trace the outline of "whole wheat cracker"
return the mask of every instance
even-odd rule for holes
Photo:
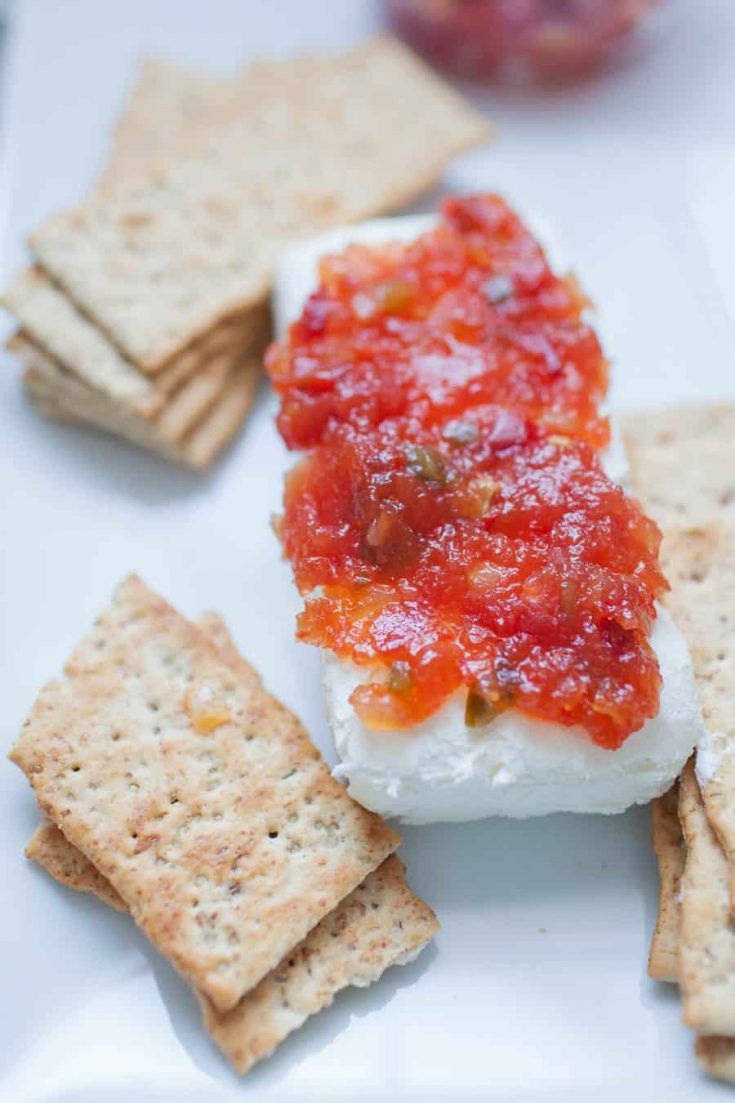
[[[303,942],[288,953],[287,957],[230,1011],[219,1014],[205,998],[200,999],[206,1027],[215,1042],[241,1074],[265,1057],[308,1017],[329,1005],[339,990],[350,985],[365,986],[377,980],[387,967],[412,959],[435,934],[439,926],[433,911],[407,887],[403,864],[393,855],[372,873],[306,936]],[[37,829],[25,852],[59,881],[79,891],[91,892],[117,910],[127,910],[121,898],[86,857],[48,820]],[[221,657],[254,688],[262,687],[258,673],[239,654],[221,617],[208,612],[197,623],[215,645]]]
[[[2,297],[6,306],[20,323],[25,336],[75,378],[144,418],[152,420],[165,414],[174,394],[195,375],[217,374],[218,369],[210,367],[213,359],[221,360],[229,352],[232,362],[247,348],[259,353],[264,349],[269,331],[269,320],[264,310],[253,311],[246,317],[224,323],[203,336],[201,340],[172,361],[170,365],[152,381],[123,356],[50,280],[38,267],[20,272]],[[11,340],[8,347],[17,352]]]
[[[210,128],[216,127],[243,114],[243,99],[257,83],[261,87],[263,79],[279,80],[290,71],[293,61],[267,61],[257,59],[244,69],[223,75],[203,72],[160,57],[145,57],[141,64],[131,91],[114,129],[110,153],[96,188],[98,192],[109,194],[120,188],[122,182],[160,157],[162,150],[184,154],[194,148]]]
[[[109,882],[85,856],[82,852],[71,843],[53,822],[45,819],[35,831],[25,850],[26,857],[39,865],[58,881],[70,888],[97,896],[101,901],[120,911],[128,911],[125,903]],[[262,683],[256,669],[245,661],[237,650],[224,621],[217,613],[209,612],[198,619],[198,626],[215,646],[220,657],[237,672],[244,683],[255,688],[262,688]]]
[[[200,371],[190,377],[170,399],[155,421],[157,431],[163,440],[176,445],[198,424],[204,419],[226,390],[238,359],[238,354],[231,351],[226,351],[213,356]]]
[[[123,110],[114,127],[110,151],[96,188],[101,191],[110,190],[120,186],[121,181],[137,171],[164,148],[177,147],[192,126],[197,126],[203,105],[208,105],[219,98],[220,86],[231,84],[231,78],[219,77],[159,57],[147,57],[142,60]]]
[[[83,854],[69,842],[57,826],[49,820],[44,820],[36,829],[25,849],[25,856],[42,867],[56,880],[70,888],[97,896],[102,901],[117,911],[128,911],[125,903],[109,882]]]
[[[659,879],[659,903],[657,921],[650,948],[648,962],[648,974],[655,980],[674,982],[678,981],[678,961],[680,918],[679,889],[686,853],[678,813],[678,787],[675,783],[664,795],[652,801],[652,840],[658,863]]]
[[[689,645],[698,685],[707,735],[698,748],[697,771],[708,816],[734,870],[730,892],[735,903],[735,723],[732,703],[735,687],[735,405],[718,405],[649,412],[628,420],[623,426],[639,496],[663,529],[662,564],[672,589],[665,600]]]
[[[485,139],[489,130],[480,116],[406,49],[389,40],[376,40],[341,56],[295,67],[290,79],[262,82],[256,94],[243,95],[240,118],[219,128],[208,127],[201,147],[186,156],[161,157],[150,171],[125,184],[114,196],[95,195],[86,205],[54,217],[31,236],[31,246],[43,264],[118,347],[146,371],[155,372],[204,331],[265,298],[279,251],[290,241],[331,226],[379,213],[409,200],[433,182],[451,156]]]
[[[701,1034],[735,1036],[735,931],[729,921],[729,863],[707,818],[692,759],[681,775],[679,797],[679,815],[686,846],[686,859],[681,881],[681,919],[679,949],[679,980],[682,999],[683,1022]]]
[[[224,392],[200,424],[193,428],[186,439],[179,446],[167,445],[153,429],[144,423],[124,421],[116,410],[104,406],[103,401],[68,395],[68,386],[61,390],[55,388],[42,379],[31,369],[24,374],[24,382],[28,396],[37,412],[50,419],[101,430],[152,452],[168,460],[196,470],[206,470],[232,440],[246,417],[259,381],[258,364],[233,374]]]
[[[722,403],[713,405],[688,405],[683,407],[648,411],[624,418],[623,428],[630,464],[638,495],[648,511],[663,529],[694,526],[715,521],[719,523],[735,522],[735,405]]]
[[[396,856],[389,857],[331,912],[250,992],[229,1012],[219,1013],[206,998],[200,997],[204,1023],[211,1037],[241,1075],[245,1073],[258,1061],[266,1057],[309,1017],[330,1005],[338,992],[349,986],[366,986],[376,981],[388,967],[411,961],[439,930],[433,910],[411,891],[406,883],[404,866]],[[54,877],[71,888],[92,893],[117,910],[127,910],[126,905],[104,877],[48,820],[38,828],[25,852]]]
[[[200,999],[206,1029],[241,1075],[271,1052],[309,1017],[329,1006],[338,992],[350,986],[366,987],[379,979],[387,967],[412,961],[439,929],[434,911],[411,891],[406,883],[403,863],[395,856],[389,858],[312,930],[306,938],[231,1011],[219,1014],[206,999]]]
[[[48,353],[88,384],[97,388],[110,397],[135,407],[143,414],[157,412],[163,400],[163,393],[157,393],[154,385],[114,348],[92,323],[85,319],[64,293],[59,290],[38,267],[21,270],[3,294],[2,301],[28,335]]]
[[[14,346],[27,364],[24,380],[27,392],[34,406],[42,415],[56,420],[87,424],[113,434],[154,452],[170,460],[198,470],[206,469],[229,444],[249,412],[261,379],[260,362],[246,356],[231,374],[224,389],[201,421],[190,429],[184,439],[174,446],[163,439],[154,425],[143,422],[89,391],[74,380],[55,381],[52,374],[59,369],[31,343],[18,340],[13,338]]]
[[[704,1070],[711,1076],[722,1081],[735,1084],[735,1040],[729,1037],[703,1036],[697,1038],[695,1050],[699,1063]]]
[[[129,436],[133,432],[136,443],[158,450],[160,445],[175,456],[175,448],[203,419],[227,389],[231,375],[237,367],[241,355],[237,348],[212,355],[198,373],[191,375],[173,395],[167,397],[156,417],[142,418],[132,409],[109,398],[102,392],[84,383],[41,349],[22,330],[10,337],[6,345],[33,369],[28,384],[35,387],[39,376],[45,381],[47,392],[52,391],[69,404],[76,404],[97,413],[96,423],[113,431],[118,424],[122,435]]]
[[[23,383],[27,394],[37,412],[53,419],[102,430],[174,462],[182,462],[182,455],[164,443],[153,428],[145,422],[112,406],[101,396],[97,397],[75,381],[65,381],[60,385],[51,380],[48,361],[44,362],[41,350],[24,350],[23,357],[26,367],[23,376]]]
[[[205,420],[195,427],[183,443],[187,463],[195,469],[206,469],[233,440],[252,407],[262,376],[259,360],[248,362],[233,374],[225,391],[209,412]]]
[[[665,542],[664,566],[672,586],[669,604],[690,646],[702,704],[707,735],[700,743],[697,759],[697,771],[708,816],[728,857],[732,870],[735,859],[735,712],[732,707],[735,694],[735,527],[712,524],[668,534]],[[735,873],[731,875],[731,896],[735,901]]]
[[[356,805],[333,777],[296,718],[271,697],[242,683],[204,635],[133,576],[118,587],[111,604],[66,663],[66,679],[45,685],[9,757],[27,773],[41,808],[112,884],[126,902],[136,922],[179,972],[220,1010],[229,1010],[324,916],[396,848],[400,838],[377,817]]]

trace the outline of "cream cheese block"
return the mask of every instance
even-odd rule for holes
[[[616,813],[661,794],[678,774],[704,730],[687,644],[665,611],[660,609],[652,637],[664,681],[659,714],[614,752],[595,746],[585,731],[536,720],[512,707],[484,728],[470,729],[464,723],[465,693],[457,694],[428,720],[406,731],[373,731],[363,726],[348,699],[359,682],[374,680],[377,672],[323,653],[323,680],[327,713],[340,762],[335,771],[355,799],[368,808],[407,823],[471,820],[496,815],[523,817],[559,812]],[[434,215],[375,220],[335,231],[287,250],[278,269],[273,300],[276,328],[280,335],[299,314],[317,283],[319,258],[355,242],[377,244],[393,240],[410,241],[437,223]],[[552,266],[561,272],[568,266],[555,234],[545,221],[520,213],[544,246]],[[612,443],[601,458],[609,477],[624,484],[629,470],[624,448],[613,419]]]

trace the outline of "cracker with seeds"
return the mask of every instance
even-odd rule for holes
[[[145,371],[154,375],[191,342],[223,320],[265,299],[279,253],[290,241],[402,205],[433,183],[452,156],[487,139],[488,127],[479,115],[405,48],[388,39],[378,39],[337,57],[298,60],[282,66],[277,79],[245,78],[238,116],[202,130],[201,142],[183,157],[179,151],[163,157],[110,194],[98,193],[82,206],[51,218],[31,236],[31,247],[43,265],[118,348]]]
[[[404,866],[397,857],[391,856],[331,912],[231,1011],[220,1013],[204,997],[200,997],[204,1023],[211,1037],[241,1075],[245,1073],[258,1061],[268,1056],[284,1039],[310,1017],[331,1004],[338,991],[350,986],[364,987],[376,981],[388,967],[412,961],[439,929],[435,914],[406,884]],[[128,910],[111,885],[53,824],[46,822],[37,829],[25,852],[58,880],[75,890],[93,893],[116,910]]]
[[[78,891],[92,894],[116,910],[127,911],[127,906],[120,896],[81,851],[70,843],[56,825],[46,819],[37,828],[24,851],[27,858],[37,863],[59,882]],[[255,688],[262,688],[262,683],[256,671],[238,652],[223,620],[217,613],[212,612],[202,615],[198,622],[199,627],[214,645],[223,660],[236,671],[244,683]]]
[[[637,491],[647,511],[665,531],[673,527],[690,527],[716,520],[721,523],[735,523],[735,404],[701,405],[691,404],[683,407],[649,411],[626,417],[623,423],[626,446]]]
[[[53,878],[70,888],[97,896],[104,903],[118,911],[128,911],[125,903],[109,882],[81,852],[69,842],[56,825],[48,820],[44,820],[37,828],[26,847],[25,852],[26,857],[44,868]]]
[[[219,1013],[205,1000],[201,1000],[205,1025],[212,1038],[240,1074],[246,1073],[255,1063],[266,1057],[309,1017],[329,1006],[338,992],[349,986],[365,987],[378,980],[387,967],[412,961],[439,929],[433,910],[411,891],[406,883],[403,862],[391,856],[312,930],[303,942],[289,953],[284,960],[229,1012]]]
[[[732,705],[735,692],[735,527],[710,524],[668,534],[664,546],[664,567],[672,587],[668,603],[689,644],[698,684],[707,733],[698,746],[697,771],[708,815],[732,866],[735,859],[735,712]],[[735,872],[731,881],[731,895],[735,900]]]
[[[20,272],[3,296],[4,304],[21,324],[23,341],[31,341],[63,369],[100,394],[145,419],[167,418],[178,427],[175,399],[188,381],[194,388],[199,377],[210,379],[222,371],[221,364],[228,359],[231,364],[247,349],[258,355],[263,351],[269,335],[269,320],[265,309],[253,310],[246,318],[219,325],[179,356],[153,382],[124,357],[49,279],[38,267]],[[15,338],[11,338],[7,346],[16,352]]]
[[[196,469],[206,469],[231,441],[251,408],[261,379],[260,362],[247,356],[235,366],[224,387],[201,419],[189,428],[182,439],[174,443],[165,440],[156,425],[143,421],[105,400],[103,396],[91,391],[73,378],[59,378],[62,372],[58,365],[18,333],[10,342],[25,362],[24,384],[34,407],[44,416],[54,420],[86,424],[102,429],[174,461]]]
[[[691,759],[680,778],[679,815],[686,846],[686,859],[681,881],[681,918],[679,952],[679,980],[682,998],[683,1022],[703,1034],[735,1036],[735,932],[729,920],[729,863],[707,818],[693,763]]]
[[[651,943],[648,962],[648,974],[655,980],[674,982],[678,981],[678,960],[680,917],[679,890],[686,854],[678,813],[678,786],[674,785],[664,795],[652,801],[652,840],[658,863],[659,879],[659,906],[656,926]]]
[[[343,987],[373,984],[388,967],[412,960],[437,932],[438,924],[434,913],[406,884],[403,863],[392,855],[326,917],[230,1012],[218,1013],[205,998],[200,998],[205,1024],[211,1036],[239,1073],[244,1074],[311,1016],[329,1005]],[[59,881],[77,890],[92,893],[117,910],[127,910],[121,898],[88,859],[48,820],[37,829],[25,852]],[[222,619],[212,612],[200,618],[199,625],[224,659],[246,683],[260,689],[260,677],[238,652]]]
[[[267,694],[243,683],[203,634],[133,576],[118,588],[112,602],[68,660],[65,679],[44,686],[11,755],[32,784],[41,809],[106,877],[128,906],[135,921],[178,971],[220,1010],[230,1010],[329,912],[396,848],[400,838],[377,817],[358,806],[335,780],[296,718]]]
[[[662,565],[672,590],[665,600],[689,646],[701,699],[707,735],[698,748],[696,767],[708,816],[729,859],[731,868],[735,869],[735,713],[731,705],[735,689],[735,405],[716,405],[648,413],[628,420],[624,430],[638,492],[645,505],[664,530]],[[735,901],[735,872],[730,891]]]

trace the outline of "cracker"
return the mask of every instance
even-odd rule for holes
[[[236,647],[223,618],[217,612],[207,612],[198,619],[198,626],[216,648],[222,660],[236,672],[243,683],[254,690],[262,689],[262,681],[256,669],[244,659]]]
[[[93,894],[109,906],[119,911],[127,911],[125,903],[109,882],[81,852],[69,842],[60,830],[50,821],[46,820],[40,824],[29,841],[25,851],[26,857],[42,866],[51,876],[61,883],[78,891]]]
[[[10,757],[27,773],[41,808],[111,883],[126,902],[136,922],[179,972],[220,1010],[230,1010],[324,916],[396,848],[400,838],[376,816],[357,806],[335,779],[295,717],[269,695],[241,682],[202,633],[134,577],[125,581],[66,665],[66,678],[44,686]]]
[[[175,359],[152,382],[124,357],[49,279],[39,268],[22,271],[4,294],[4,303],[21,324],[25,336],[69,373],[101,394],[147,419],[165,416],[171,395],[181,390],[182,386],[195,376],[222,375],[222,369],[211,365],[214,360],[221,363],[228,353],[232,363],[245,347],[262,352],[269,332],[269,322],[265,311],[252,311],[246,317],[222,324],[204,335],[202,339]],[[174,426],[181,425],[170,412],[167,417]],[[177,440],[177,433],[166,430],[164,436]],[[185,427],[177,429],[179,437],[185,431]]]
[[[97,186],[102,191],[118,188],[122,180],[139,170],[153,157],[158,156],[162,148],[178,147],[192,128],[200,127],[202,108],[220,100],[220,91],[233,84],[231,78],[217,77],[161,58],[149,57],[142,61],[134,86],[114,129],[110,153]]]
[[[652,412],[627,420],[624,430],[638,492],[646,507],[663,527],[662,564],[672,589],[665,600],[689,645],[699,690],[707,734],[698,748],[696,768],[707,813],[733,869],[731,895],[735,902],[735,722],[732,701],[735,694],[735,405],[716,405]]]
[[[652,801],[652,842],[657,857],[659,876],[659,907],[656,926],[651,943],[648,962],[648,974],[655,980],[676,982],[678,978],[678,957],[680,920],[679,887],[686,855],[678,813],[678,786],[674,785],[664,795]]]
[[[624,419],[623,429],[632,472],[638,493],[646,509],[664,530],[679,526],[689,527],[717,519],[721,523],[735,522],[735,405],[693,405],[677,408],[649,411]]]
[[[238,1073],[243,1074],[272,1051],[305,1020],[330,1005],[338,991],[350,986],[364,987],[376,981],[388,967],[412,961],[439,929],[435,914],[406,884],[404,866],[397,857],[391,856],[330,912],[283,961],[229,1012],[217,1012],[206,998],[199,997],[206,1029]],[[91,893],[118,910],[127,910],[123,901],[92,864],[75,848],[53,824],[47,823],[38,828],[25,852],[58,880],[72,888]],[[51,842],[39,846],[35,840],[46,835]]]
[[[55,366],[37,350],[24,350],[23,357],[27,365],[23,380],[26,391],[38,412],[56,419],[86,425],[106,431],[173,461],[186,462],[182,454],[165,445],[153,428],[145,422],[117,408],[102,396],[98,396],[74,380],[54,381],[50,375]]]
[[[146,371],[154,373],[203,332],[265,298],[280,251],[289,242],[335,225],[374,215],[409,201],[434,182],[447,162],[457,153],[486,139],[489,130],[481,117],[405,48],[388,39],[378,39],[340,56],[281,66],[279,79],[245,80],[237,119],[205,129],[198,147],[186,156],[172,152],[110,194],[95,195],[85,205],[53,217],[31,236],[31,246],[46,268],[114,344]]]
[[[735,1084],[735,1041],[731,1038],[713,1036],[711,1037],[699,1037],[696,1042],[695,1052],[702,1068],[711,1076],[722,1081]]]
[[[735,528],[712,524],[668,534],[664,546],[664,567],[672,587],[668,603],[689,644],[698,684],[707,734],[699,744],[697,760],[697,774],[701,785],[708,816],[726,852],[732,869],[735,859],[735,711],[732,706],[735,695]],[[731,885],[731,894],[735,900],[735,870]]]
[[[729,863],[707,818],[692,760],[682,773],[679,797],[679,814],[686,847],[686,859],[681,881],[681,919],[679,953],[679,980],[682,998],[683,1022],[705,1035],[735,1035],[735,931],[729,922]]]
[[[413,960],[439,929],[433,910],[411,891],[405,881],[403,863],[395,856],[389,858],[312,930],[305,940],[229,1012],[219,1013],[205,1000],[201,1000],[205,1025],[212,1038],[240,1074],[246,1073],[255,1063],[267,1056],[309,1017],[329,1006],[339,991],[350,986],[366,987],[376,981],[388,967]]]
[[[287,957],[229,1012],[218,1013],[205,998],[200,999],[207,1031],[241,1075],[257,1061],[264,1058],[307,1018],[330,1004],[339,990],[350,985],[365,986],[377,980],[387,967],[412,959],[435,934],[439,926],[433,911],[407,887],[403,864],[393,855],[325,917]],[[48,821],[38,828],[25,852],[58,880],[80,891],[91,892],[120,911],[127,908],[105,877]],[[260,689],[259,675],[239,654],[222,619],[213,612],[200,617],[199,626],[215,645],[221,657],[248,683]]]
[[[115,400],[137,407],[143,412],[156,412],[164,396],[157,394],[152,383],[115,349],[90,322],[85,319],[67,297],[36,267],[21,271],[3,295],[3,303],[33,340],[68,369],[73,370],[82,380]]]
[[[60,421],[87,424],[120,437],[173,461],[197,469],[205,469],[218,457],[231,441],[248,414],[261,379],[260,361],[246,356],[236,366],[221,393],[201,421],[188,430],[184,438],[174,445],[164,440],[154,424],[143,422],[82,385],[71,377],[60,375],[61,369],[30,342],[18,335],[11,339],[13,348],[22,356],[28,366],[24,376],[24,383],[35,408],[44,416]]]
[[[38,826],[25,850],[25,857],[36,862],[59,882],[78,891],[92,894],[118,911],[128,911],[125,903],[109,882],[85,856],[81,851],[70,843],[56,825],[46,819]],[[237,650],[222,618],[217,613],[207,613],[198,620],[199,627],[215,646],[222,659],[235,669],[244,681],[254,686],[261,686],[260,677],[252,666],[243,659]]]

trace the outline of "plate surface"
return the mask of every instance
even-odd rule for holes
[[[124,918],[56,886],[22,859],[22,848],[37,818],[22,775],[2,761],[0,812],[0,960],[5,996],[0,1013],[0,1098],[19,1103],[212,1103],[246,1097],[279,1100],[513,1100],[522,1103],[716,1100],[730,1093],[699,1076],[673,991],[646,980],[644,959],[655,913],[656,881],[646,809],[611,818],[571,817],[407,829],[404,852],[412,883],[435,907],[444,926],[434,948],[369,990],[345,993],[240,1085],[202,1033],[194,1000]],[[580,86],[538,94],[504,91],[477,97],[500,124],[496,146],[456,163],[445,189],[494,188],[557,223],[584,284],[602,305],[603,339],[614,360],[613,402],[621,409],[734,394],[735,248],[732,62],[735,8],[713,0],[694,5],[674,2],[614,71]],[[185,474],[110,439],[47,424],[30,413],[20,394],[16,365],[5,355],[0,381],[0,638],[3,697],[0,742],[9,747],[40,684],[54,673],[123,574],[134,568],[187,614],[218,607],[267,682],[302,718],[332,761],[319,690],[317,656],[292,642],[296,597],[268,524],[288,460],[273,427],[274,401],[263,386],[254,418],[225,461],[207,479]],[[206,65],[226,67],[248,52],[344,47],[373,28],[372,3],[217,0],[105,0],[24,0],[6,62],[0,190],[5,276],[23,260],[22,237],[45,214],[79,198],[101,160],[105,137],[138,54],[148,49]]]

